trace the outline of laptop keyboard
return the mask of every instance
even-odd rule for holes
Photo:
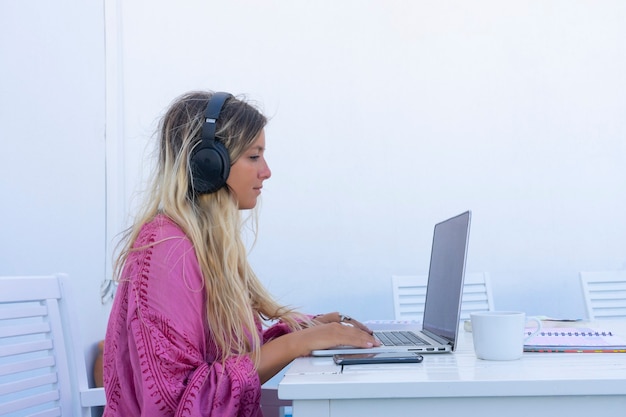
[[[375,332],[374,335],[383,345],[388,346],[408,346],[425,345],[429,345],[429,343],[412,332],[408,331],[386,331],[384,332]]]

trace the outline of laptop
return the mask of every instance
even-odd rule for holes
[[[434,230],[422,326],[393,323],[373,328],[375,337],[383,344],[379,347],[371,348],[359,348],[344,346],[312,351],[312,356],[330,356],[336,354],[392,352],[447,353],[456,349],[461,306],[471,215],[471,210],[458,215],[436,224]]]

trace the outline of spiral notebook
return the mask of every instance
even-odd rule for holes
[[[626,340],[613,332],[605,329],[579,328],[574,327],[568,328],[546,328],[527,341],[524,347],[524,351],[529,352],[554,352],[577,353],[626,353]],[[531,334],[534,329],[526,329],[527,336]]]

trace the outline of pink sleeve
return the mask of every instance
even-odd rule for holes
[[[154,325],[151,340],[141,334],[136,339],[138,355],[132,360],[133,366],[139,369],[143,377],[141,390],[143,398],[142,415],[151,417],[168,415],[183,416],[256,416],[259,410],[260,398],[260,380],[251,360],[246,356],[230,357],[225,363],[204,361],[201,354],[193,345],[192,341],[171,332],[170,326],[163,321],[151,320]],[[166,333],[160,332],[156,327],[169,329]]]
[[[294,331],[285,323],[283,322],[277,322],[263,331],[263,344],[269,341]],[[315,316],[306,314],[306,317],[310,320],[314,320]]]
[[[263,344],[271,340],[289,333],[292,331],[286,323],[278,322],[263,331]]]
[[[260,412],[260,390],[251,390],[247,388],[252,379],[259,385],[258,375],[247,357],[236,364],[238,358],[234,357],[227,360],[225,364],[215,363],[211,365],[205,364],[195,370],[189,381],[188,385],[182,396],[176,417],[200,416],[263,416]]]
[[[175,237],[155,245],[144,251],[135,253],[127,265],[129,281],[123,282],[118,291],[126,292],[122,302],[115,302],[110,316],[123,319],[110,321],[105,348],[110,354],[110,361],[105,367],[105,385],[109,381],[107,397],[109,401],[104,416],[123,416],[130,415],[155,417],[168,416],[231,416],[252,417],[260,416],[260,380],[251,360],[246,356],[231,357],[224,363],[214,361],[215,349],[210,341],[203,317],[205,292],[194,251],[187,239]],[[158,242],[161,236],[152,236]]]

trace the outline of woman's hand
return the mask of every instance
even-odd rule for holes
[[[297,343],[299,356],[308,356],[313,350],[326,349],[338,346],[350,346],[358,348],[367,348],[380,346],[380,342],[376,340],[369,329],[355,320],[350,320],[355,324],[336,321],[328,323],[321,323],[316,325],[293,333]]]
[[[349,316],[344,315],[337,312],[330,313],[318,315],[313,317],[313,321],[319,323],[330,323],[335,322],[344,323],[358,328],[370,334],[374,333],[368,328],[368,327],[358,321],[354,319]]]
[[[295,358],[310,355],[313,350],[326,349],[342,345],[360,348],[367,348],[380,346],[380,342],[377,341],[367,327],[355,320],[344,316],[341,322],[342,316],[336,312],[314,317],[315,325],[281,336],[262,345],[261,350],[261,362],[257,369],[262,383],[268,380]]]

